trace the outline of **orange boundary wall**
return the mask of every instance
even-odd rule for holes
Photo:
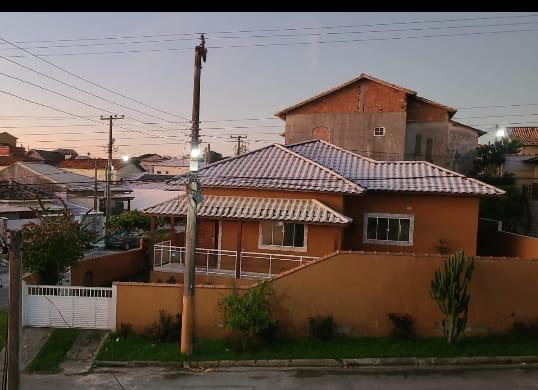
[[[444,257],[437,255],[420,255],[353,252],[340,252],[282,274],[270,282],[273,294],[272,300],[273,318],[280,320],[281,330],[291,336],[303,336],[307,334],[307,321],[310,316],[331,314],[337,323],[352,336],[382,336],[390,334],[391,326],[387,316],[389,312],[410,313],[415,321],[417,335],[422,336],[432,336],[441,335],[440,322],[442,315],[429,294],[430,283],[435,270],[442,264]],[[514,320],[538,318],[538,286],[538,261],[503,258],[477,258],[475,270],[470,287],[471,297],[468,326],[471,334],[503,333],[510,328]],[[117,315],[117,326],[122,322],[131,323],[136,331],[140,331],[157,319],[159,309],[179,312],[181,308],[182,285],[117,283],[118,288]],[[196,337],[207,338],[220,338],[225,335],[218,306],[219,299],[231,292],[230,287],[197,285],[195,296],[195,327]]]
[[[524,259],[538,259],[538,238],[507,232],[502,230],[502,225],[499,221],[481,218],[479,219],[478,238],[477,242],[478,246],[478,253],[482,255],[501,256],[518,257]]]

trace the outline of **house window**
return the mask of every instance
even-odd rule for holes
[[[161,171],[157,171],[157,174],[161,174]]]
[[[433,144],[433,140],[430,138],[429,137],[426,141],[426,151],[425,149],[426,158],[425,156],[426,161],[432,162],[432,156]]]
[[[385,214],[367,213],[364,218],[363,243],[370,243],[386,245],[398,245],[409,246],[413,245],[414,216],[410,215],[396,214]]]
[[[275,221],[270,222],[264,222],[260,223],[260,229],[259,246],[260,248],[267,247],[283,247],[297,249],[306,249],[306,228],[304,224],[287,223]]]
[[[384,136],[385,134],[385,127],[375,127],[374,130],[374,136]]]
[[[422,145],[422,135],[418,134],[416,135],[415,146],[415,157],[417,157],[421,155],[422,153],[421,149]]]

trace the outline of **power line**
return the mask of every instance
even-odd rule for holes
[[[65,82],[27,66],[19,63],[3,56],[0,56],[3,59],[9,62],[47,78],[64,85],[91,96],[126,109],[140,113],[147,116],[155,118],[161,120],[168,121],[162,118],[139,110],[122,104],[101,96],[95,94],[86,90]],[[24,80],[20,79],[18,80],[25,83],[31,83]],[[5,76],[8,77],[15,77],[13,76]]]
[[[513,19],[534,17],[538,14],[529,14],[525,15],[504,15],[483,17],[469,18],[436,19],[432,20],[417,20],[398,22],[391,22],[367,24],[340,25],[320,26],[286,27],[242,30],[215,31],[205,32],[206,36],[214,34],[226,34],[245,33],[268,32],[294,31],[307,30],[320,30],[348,28],[384,26],[435,23],[454,22],[484,20]],[[75,42],[80,41],[88,41],[109,40],[128,39],[149,38],[175,36],[192,36],[196,38],[203,32],[197,32],[171,33],[119,36],[95,37],[44,40],[13,41],[18,44],[35,43]]]
[[[254,38],[258,39],[273,38],[287,38],[311,36],[342,35],[351,35],[377,33],[402,32],[411,31],[438,30],[462,29],[471,28],[497,27],[502,26],[527,25],[536,24],[536,20],[531,22],[503,23],[471,25],[467,25],[426,27],[415,28],[399,29],[372,30],[360,31],[335,31],[312,33],[286,34],[247,35],[245,36],[219,36],[209,37],[209,39],[247,39]],[[38,46],[25,46],[24,49],[55,49],[62,48],[87,47],[117,45],[129,45],[154,44],[192,40],[195,38],[171,38],[165,39],[139,41],[101,42],[97,43],[75,44],[60,45]],[[15,50],[11,48],[0,48],[0,50]]]
[[[319,41],[301,42],[281,42],[246,44],[237,44],[222,46],[211,46],[207,49],[222,49],[241,48],[260,47],[283,46],[295,46],[325,44],[354,43],[376,41],[404,40],[409,39],[435,38],[442,37],[455,37],[472,36],[488,34],[513,33],[538,31],[538,29],[520,29],[518,30],[509,30],[489,31],[447,34],[440,34],[409,36],[398,36],[360,39],[342,40]],[[46,53],[40,54],[38,58],[44,57],[67,56],[92,55],[119,54],[143,53],[192,50],[192,47],[181,47],[179,48],[163,48],[149,49],[127,50],[106,51],[92,52],[86,52]],[[23,55],[9,55],[8,58],[23,58],[28,57]]]
[[[137,99],[132,98],[123,94],[112,90],[99,84],[89,80],[74,73],[49,61],[44,59],[39,55],[37,55],[24,48],[21,47],[9,41],[2,37],[0,37],[0,40],[19,49],[40,60],[76,78],[86,82],[94,86],[121,97],[131,101],[135,102],[153,110],[173,116],[188,120],[188,118],[166,111],[156,108],[141,101]]]

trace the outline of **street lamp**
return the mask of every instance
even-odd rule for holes
[[[123,162],[128,162],[130,158],[128,155],[123,155],[122,158]]]

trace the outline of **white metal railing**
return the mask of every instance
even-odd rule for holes
[[[263,252],[252,252],[244,251],[240,253],[240,274],[258,273],[259,267],[262,266],[262,273],[266,274],[269,279],[274,275],[318,259],[318,257],[295,255],[279,254]],[[263,272],[264,266],[265,264],[267,267],[267,272]]]
[[[235,251],[204,248],[197,248],[195,252],[196,256],[196,272],[209,274],[212,273],[220,274],[237,275],[241,278],[245,277],[259,279],[271,278],[272,276],[301,265],[318,259],[317,257],[298,255],[279,254],[262,252],[250,252],[246,251],[238,253]],[[165,241],[154,245],[154,269],[159,268],[163,270],[175,272],[182,272],[185,260],[185,247],[172,246],[170,241]]]

